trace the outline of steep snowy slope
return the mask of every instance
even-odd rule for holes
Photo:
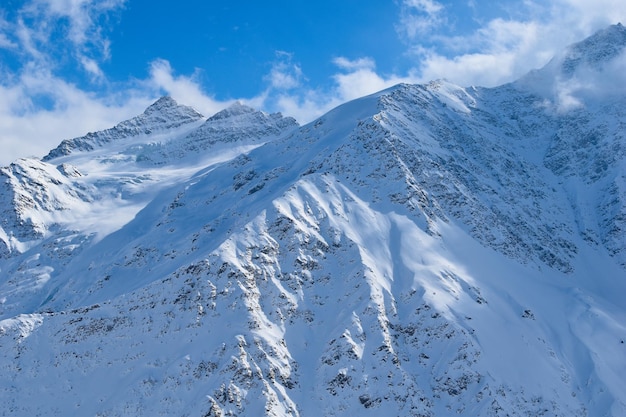
[[[93,134],[86,139],[68,141],[42,161],[22,160],[2,171],[7,178],[2,196],[4,252],[0,253],[0,397],[3,415],[174,415],[207,416],[241,415],[556,416],[620,416],[626,414],[626,281],[624,111],[626,95],[569,91],[579,104],[565,108],[558,90],[541,87],[560,84],[565,77],[601,78],[624,55],[626,29],[617,24],[568,50],[544,68],[515,83],[492,89],[458,87],[442,80],[425,85],[403,85],[342,105],[309,125],[296,129],[293,120],[257,112],[238,104],[208,119],[188,117],[189,110],[166,99],[167,115],[174,115],[164,131],[146,125],[127,135]]]

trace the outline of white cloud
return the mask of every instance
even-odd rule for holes
[[[25,9],[27,13],[39,17],[44,17],[49,20],[56,21],[56,20],[63,19],[67,21],[67,36],[76,47],[81,48],[87,45],[95,46],[104,50],[103,44],[105,39],[102,33],[103,28],[95,23],[100,17],[121,8],[124,4],[126,0],[32,0]]]
[[[105,75],[96,61],[90,58],[84,56],[80,56],[79,60],[83,67],[90,75],[93,81],[100,81],[104,79]]]
[[[375,92],[400,82],[427,82],[434,79],[445,78],[460,85],[494,86],[515,80],[531,70],[544,66],[554,55],[565,47],[611,24],[626,20],[626,4],[621,0],[600,0],[592,3],[585,0],[558,0],[548,3],[532,0],[506,3],[507,18],[497,17],[489,19],[477,17],[476,28],[466,33],[459,33],[450,25],[448,15],[456,12],[454,2],[427,0],[402,0],[397,30],[409,46],[409,53],[415,60],[414,66],[402,74],[382,74],[377,71],[374,60],[367,57],[351,60],[344,57],[334,58],[333,63],[340,69],[332,76],[333,86],[324,90],[312,87],[301,87],[272,101],[272,93],[266,94],[258,102],[294,116],[301,122],[307,122],[340,103]],[[579,78],[557,89],[562,106],[578,106],[583,102],[582,92],[589,94],[588,80]],[[613,80],[622,73],[619,69],[611,72]],[[477,5],[469,2],[468,7],[478,10]]]
[[[550,17],[555,20],[554,24],[564,23],[569,25],[570,30],[574,31],[576,39],[580,39],[606,26],[620,22],[626,25],[626,3],[622,0],[596,0],[592,1],[584,0],[555,0],[551,10]]]
[[[39,50],[36,45],[41,36],[29,28],[21,16],[13,26],[17,43],[22,54],[26,56],[29,61],[44,61],[47,55]]]
[[[10,35],[13,31],[13,25],[4,18],[0,12],[0,49],[14,49],[17,47],[17,43],[16,43],[10,39]]]
[[[22,53],[22,59],[26,61],[38,61],[39,65],[55,66],[59,56],[69,59],[75,58],[77,62],[89,76],[96,80],[102,79],[102,72],[99,66],[101,61],[110,59],[110,43],[106,36],[107,27],[98,23],[104,18],[112,15],[123,7],[126,0],[29,0],[18,11],[14,22],[5,22],[6,29],[0,35],[0,44],[18,45]]]
[[[302,70],[299,65],[292,62],[292,54],[284,51],[277,51],[276,54],[277,60],[272,64],[272,68],[269,74],[265,78],[270,84],[271,88],[282,90],[289,90],[300,86],[303,75]]]
[[[72,62],[84,69],[85,73],[92,81],[104,82],[105,76],[100,67],[100,62],[108,58],[109,42],[103,27],[95,23],[123,6],[125,0],[31,0],[25,2],[16,10],[9,21],[0,8],[0,47],[10,51],[14,59],[12,66],[0,67],[0,128],[3,153],[0,157],[0,165],[5,165],[20,156],[29,155],[41,156],[64,139],[85,134],[89,131],[110,127],[132,114],[140,113],[155,95],[155,91],[125,91],[122,97],[113,93],[107,98],[84,91],[55,74],[61,59]]]
[[[375,69],[375,64],[373,60],[369,58],[361,58],[354,61],[350,61],[345,58],[338,58],[333,61],[342,69],[349,71],[338,73],[333,76],[336,84],[333,91],[335,96],[342,101],[346,101],[371,94],[401,82],[408,82],[413,81],[408,77],[401,77],[394,75],[385,76],[377,73]]]
[[[110,58],[110,43],[106,36],[106,29],[98,24],[123,7],[125,0],[29,0],[16,12],[11,22],[5,19],[0,8],[0,48],[10,49],[17,63],[12,68],[0,66],[0,142],[3,151],[0,157],[0,165],[5,165],[21,156],[43,156],[64,139],[81,136],[90,131],[105,129],[140,113],[162,94],[169,94],[183,104],[191,105],[206,116],[225,108],[230,102],[219,102],[203,92],[194,75],[176,75],[168,61],[156,60],[150,64],[148,79],[130,80],[120,85],[111,85],[101,67],[102,62]],[[81,88],[65,80],[58,64],[59,59],[75,64],[84,70],[88,80],[95,84]],[[58,40],[59,33],[64,33]]]
[[[17,44],[16,44],[9,39],[5,34],[0,33],[0,48],[5,49],[12,49],[17,47]]]
[[[336,66],[344,70],[374,69],[376,65],[375,64],[374,60],[368,57],[365,57],[354,60],[350,60],[344,57],[335,57],[332,61]]]
[[[469,36],[465,37],[450,37],[445,40],[452,50],[458,50],[461,44],[473,51],[447,56],[431,49],[416,49],[416,55],[420,61],[418,69],[421,81],[425,82],[433,79],[444,78],[461,85],[495,86],[511,80],[534,68],[541,66],[553,55],[550,45],[541,41],[542,37],[548,35],[545,30],[534,22],[520,22],[495,19]]]
[[[41,69],[30,67],[11,85],[0,85],[0,96],[4,97],[0,102],[0,127],[2,147],[3,151],[0,155],[0,165],[4,166],[19,157],[28,156],[42,156],[65,139],[83,135],[90,131],[104,129],[113,126],[130,114],[139,114],[152,100],[144,95],[130,95],[117,102],[116,96],[105,100],[91,95]],[[43,108],[35,102],[42,99],[53,104],[49,108]]]
[[[320,116],[343,102],[336,97],[313,90],[308,90],[297,94],[283,94],[278,96],[272,106],[274,111],[279,111],[288,116],[294,117],[299,123],[304,124],[309,122]]]
[[[414,39],[418,36],[429,32],[433,29],[445,23],[444,13],[444,5],[434,0],[402,0],[401,5],[401,9],[400,20],[396,28],[400,34],[410,40]]]

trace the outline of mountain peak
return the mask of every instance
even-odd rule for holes
[[[181,117],[186,118],[198,119],[203,118],[203,115],[198,112],[190,106],[180,105],[176,100],[169,96],[163,96],[148,107],[146,109],[142,115],[138,116],[138,118],[142,118],[150,119],[160,114],[169,119],[176,119]]]
[[[620,22],[599,31],[579,42],[570,45],[556,55],[542,69],[532,70],[513,84],[518,87],[554,101],[560,110],[579,107],[586,101],[623,93],[624,79],[623,63],[619,58],[625,56],[626,48],[626,28]]]
[[[157,111],[160,111],[164,109],[170,109],[178,107],[180,105],[172,97],[168,96],[163,96],[144,110],[144,114],[148,115],[153,113]]]
[[[567,48],[564,53],[560,58],[561,64],[561,70],[564,75],[572,75],[579,68],[584,65],[590,66],[591,68],[598,69],[608,62],[613,60],[623,52],[626,47],[626,29],[621,23],[617,23],[599,31],[582,41],[574,44]]]
[[[255,109],[244,104],[237,100],[232,104],[228,107],[220,111],[208,119],[213,121],[217,120],[230,118],[236,116],[258,112]]]
[[[231,129],[236,126],[237,130],[245,126],[252,127],[254,130],[263,126],[272,126],[281,130],[288,128],[297,126],[298,125],[295,119],[291,117],[285,117],[280,113],[275,113],[269,114],[251,107],[239,101],[235,101],[231,105],[208,118],[205,123],[205,127],[211,130],[215,126],[222,126],[220,129],[224,128]]]

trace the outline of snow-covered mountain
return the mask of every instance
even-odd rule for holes
[[[0,209],[0,415],[15,416],[57,415],[304,416],[392,415],[403,416],[626,416],[626,94],[620,84],[607,88],[608,80],[624,79],[626,29],[618,23],[569,48],[543,68],[498,88],[462,88],[442,80],[423,85],[402,85],[344,104],[304,127],[279,114],[266,114],[237,103],[208,119],[167,97],[159,100],[141,115],[106,130],[63,142],[42,159],[21,159],[1,170]]]

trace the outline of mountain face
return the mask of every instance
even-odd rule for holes
[[[0,414],[13,416],[58,415],[312,416],[383,415],[412,416],[626,416],[626,148],[626,96],[602,85],[624,57],[626,29],[617,24],[570,48],[543,68],[513,83],[494,88],[462,88],[445,81],[395,87],[345,104],[300,128],[293,119],[259,112],[238,103],[209,118],[164,97],[140,115],[108,130],[63,142],[42,159],[21,159],[2,169],[0,248]],[[566,83],[586,79],[584,90]]]

